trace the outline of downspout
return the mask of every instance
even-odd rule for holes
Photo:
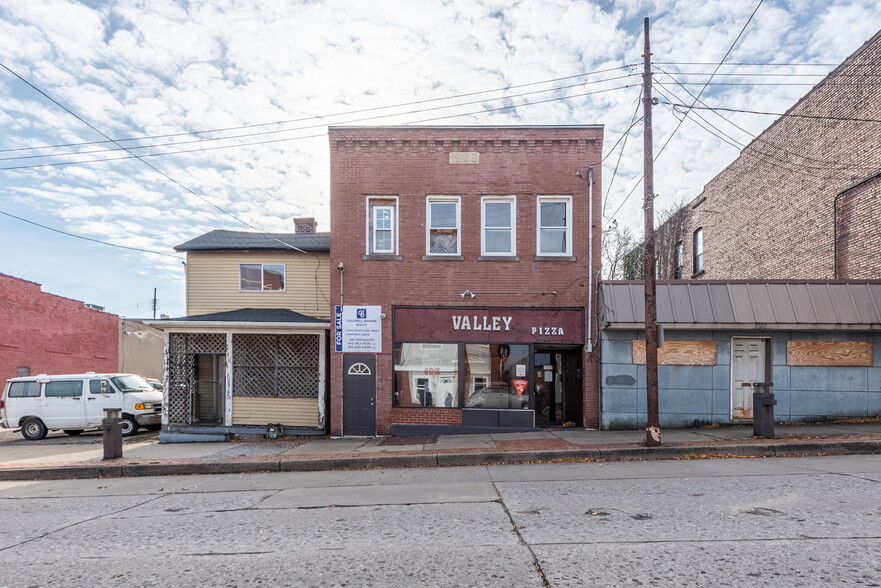
[[[593,284],[593,243],[594,239],[593,220],[593,168],[591,165],[588,169],[589,212],[589,248],[588,271],[588,309],[587,332],[587,352],[591,354],[593,350],[592,335],[592,306]]]

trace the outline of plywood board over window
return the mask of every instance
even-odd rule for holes
[[[658,349],[658,365],[716,365],[716,357],[717,347],[715,341],[666,341],[664,346]],[[635,340],[632,342],[633,348],[633,364],[646,364],[645,340]]]
[[[787,364],[791,366],[857,367],[872,367],[874,363],[874,344],[870,342],[811,341],[787,341]]]

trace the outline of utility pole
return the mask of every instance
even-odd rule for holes
[[[157,288],[154,288],[154,294],[152,302],[152,310],[153,314],[152,318],[156,320],[157,302]]]
[[[656,299],[654,213],[653,206],[654,195],[653,164],[652,108],[653,104],[650,42],[649,35],[649,17],[644,18],[644,63],[643,86],[644,126],[644,240],[645,248],[644,263],[645,317],[645,338],[647,414],[645,445],[649,447],[661,445],[658,394],[658,341]]]

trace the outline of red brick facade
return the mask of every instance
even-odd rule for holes
[[[881,33],[877,34],[751,143],[732,164],[707,184],[702,193],[687,206],[686,223],[675,222],[659,228],[659,279],[673,279],[676,242],[683,243],[684,263],[683,279],[690,279],[694,273],[693,231],[703,228],[703,273],[697,279],[881,279],[881,231],[877,230],[881,213],[881,124],[875,122],[881,109],[881,95],[875,81],[881,77]]]
[[[17,368],[28,368],[32,376],[40,373],[53,374],[96,372],[115,372],[118,368],[118,316],[85,307],[82,302],[42,292],[39,284],[0,274],[0,383],[17,375]]]
[[[331,156],[331,265],[344,264],[342,297],[345,305],[380,305],[382,309],[382,352],[376,355],[376,433],[388,434],[393,423],[461,424],[462,410],[393,408],[392,316],[394,307],[415,306],[438,308],[587,308],[590,291],[589,266],[595,274],[600,268],[600,227],[602,127],[579,127],[465,127],[331,128],[329,132]],[[516,222],[516,259],[491,260],[481,256],[482,197],[513,196]],[[540,196],[571,197],[571,255],[560,261],[537,255],[537,203]],[[441,259],[426,256],[427,197],[440,195],[460,198],[459,255]],[[385,197],[375,202],[397,202],[397,255],[373,256],[368,254],[368,197]],[[598,363],[584,343],[581,361],[583,380],[583,425],[596,428],[599,422]],[[342,433],[342,353],[331,352],[330,433],[337,435]],[[589,223],[588,167],[593,166],[593,229]],[[339,274],[332,279],[332,304],[341,304]],[[591,234],[593,238],[593,263],[588,262]],[[465,291],[476,292],[475,297],[463,296]],[[590,334],[595,341],[595,325]]]

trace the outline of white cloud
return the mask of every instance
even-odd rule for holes
[[[185,186],[253,226],[270,231],[290,231],[292,216],[315,216],[323,229],[329,228],[327,142],[322,124],[393,124],[430,119],[432,124],[605,124],[605,155],[630,125],[639,91],[639,67],[630,78],[545,94],[493,101],[500,93],[338,116],[333,114],[523,84],[641,62],[643,16],[651,17],[654,60],[719,62],[756,5],[722,0],[631,0],[600,3],[570,0],[478,0],[353,2],[334,0],[321,2],[117,0],[93,8],[73,0],[0,1],[0,52],[16,57],[7,64],[106,133],[118,137],[153,135],[301,119],[284,125],[155,140],[178,144],[143,151],[180,151],[241,142],[275,141],[255,145],[144,159]],[[4,173],[1,208],[79,234],[163,251],[213,228],[248,230],[244,225],[133,159]],[[839,62],[881,26],[881,7],[877,0],[817,2],[765,0],[728,61]],[[99,136],[13,78],[0,75],[0,149],[99,140]],[[684,122],[659,161],[656,188],[663,202],[695,194],[738,153],[690,121]],[[139,293],[97,291],[81,295],[93,301],[103,296],[143,298],[156,275],[181,296],[182,270],[176,259],[103,249],[87,262],[75,256],[80,247],[58,236],[58,251],[71,250],[70,269],[82,263],[106,263],[120,272],[138,272]],[[642,132],[639,124],[631,132],[606,204],[608,214],[620,206],[619,222],[641,228],[641,186],[621,205],[642,174]],[[710,86],[701,98],[709,104],[777,111],[787,109],[808,87],[778,86]],[[669,107],[659,104],[654,115],[656,152],[679,122]],[[491,110],[506,104],[533,102],[613,88],[610,92],[507,110]],[[727,116],[754,134],[773,119],[731,114]],[[282,129],[299,129],[220,142],[185,143],[193,140]],[[745,144],[751,137],[706,111],[712,124]],[[47,274],[28,275],[29,268],[8,263],[3,270],[39,281]],[[614,152],[603,165],[603,180],[608,188],[618,156]],[[95,153],[82,158],[121,157],[122,153]],[[487,99],[486,105],[449,105]],[[592,76],[565,82],[570,84],[597,80]],[[76,149],[93,150],[110,147],[90,144]],[[549,86],[514,89],[512,95]],[[671,85],[684,102],[688,94]],[[126,298],[106,305],[125,306]],[[450,113],[479,113],[446,118]],[[0,241],[7,251],[15,242]]]

